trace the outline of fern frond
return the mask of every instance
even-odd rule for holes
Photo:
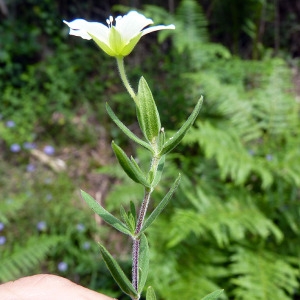
[[[199,188],[197,188],[197,199],[190,199],[196,196],[188,193],[186,195],[197,208],[197,210],[177,209],[171,219],[171,228],[169,246],[173,246],[186,239],[193,234],[204,239],[208,236],[212,235],[220,247],[228,246],[233,241],[241,241],[246,238],[249,234],[263,238],[273,235],[277,241],[283,240],[283,235],[278,227],[269,219],[263,214],[250,197],[246,195],[242,198],[238,199],[232,196],[227,199],[222,199],[212,196],[208,196]]]
[[[30,238],[24,246],[17,245],[12,251],[8,251],[4,252],[0,259],[0,282],[4,282],[12,280],[25,274],[37,266],[46,256],[50,249],[59,243],[63,239],[59,236],[52,236],[36,237],[36,236]]]
[[[299,276],[299,272],[296,267],[290,264],[288,258],[268,251],[264,249],[258,250],[259,249],[252,250],[245,247],[235,247],[235,252],[231,258],[232,262],[231,267],[232,273],[235,277],[231,279],[231,283],[236,287],[233,291],[237,299],[246,300],[290,300],[294,292],[298,287],[297,277]]]
[[[261,177],[263,187],[267,187],[271,185],[273,180],[272,174],[264,157],[262,158],[258,157],[254,158],[245,148],[235,130],[227,128],[226,132],[223,128],[216,128],[209,122],[197,122],[198,128],[192,128],[186,136],[184,142],[187,143],[197,142],[203,148],[207,158],[215,158],[220,168],[221,179],[229,177],[238,184],[244,183],[252,173],[254,173]]]
[[[160,294],[161,298],[178,300],[185,299],[200,299],[210,292],[220,288],[215,279],[229,276],[228,268],[221,265],[227,258],[227,253],[208,246],[206,243],[200,243],[196,238],[182,243],[182,247],[169,248],[166,246],[168,235],[161,235],[162,228],[170,228],[169,222],[160,217],[155,225],[149,228],[149,240],[153,246],[151,254],[155,259],[152,260],[149,280]],[[225,292],[220,299],[227,299]]]
[[[199,44],[208,41],[207,22],[204,12],[201,7],[197,1],[191,0],[183,0],[180,4],[176,12],[175,16],[170,15],[167,11],[159,7],[151,5],[146,5],[143,11],[146,15],[155,16],[155,22],[167,24],[171,23],[175,24],[176,28],[176,35],[172,34],[169,32],[159,32],[160,41],[163,41],[166,37],[171,35],[175,47],[179,53],[183,53],[184,50],[198,50]]]

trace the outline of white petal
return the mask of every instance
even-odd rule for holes
[[[168,26],[163,25],[160,25],[147,28],[146,29],[142,31],[142,36],[143,36],[149,33],[156,31],[168,29],[175,29],[175,27],[172,23],[171,25],[166,25]]]
[[[78,36],[84,39],[85,39],[89,40],[93,38],[86,32],[81,30],[76,30],[70,29],[69,34],[74,36]]]
[[[129,42],[131,39],[140,33],[142,29],[151,24],[153,24],[152,20],[147,18],[143,15],[135,11],[131,11],[126,15],[120,18],[120,16],[116,18],[116,28],[121,35],[125,43]]]
[[[96,37],[101,41],[107,44],[108,44],[109,28],[101,23],[95,22],[89,22],[85,20],[81,19],[76,19],[71,22],[69,22],[63,21],[71,28],[70,30],[70,34],[72,35],[79,36],[85,39],[89,39],[93,38],[89,35],[89,33]]]

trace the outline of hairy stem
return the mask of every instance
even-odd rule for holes
[[[133,286],[137,291],[138,289],[139,275],[139,259],[140,241],[139,237],[133,240],[132,257],[132,282]],[[139,212],[135,233],[136,236],[140,233],[145,217],[150,199],[151,193],[152,193],[152,189],[150,190],[146,189],[145,192],[144,198]]]

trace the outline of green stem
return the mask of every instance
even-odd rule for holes
[[[136,102],[136,95],[130,84],[126,75],[124,64],[124,57],[116,57],[118,69],[120,74],[120,76],[122,80],[124,85],[128,92],[135,102]]]

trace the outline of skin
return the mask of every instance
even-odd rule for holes
[[[36,275],[22,278],[15,281],[11,281],[0,285],[0,299],[3,300],[62,300],[60,299],[69,300],[113,300],[112,298],[85,288],[74,283],[64,278],[58,276],[45,274],[39,274],[41,275]]]

